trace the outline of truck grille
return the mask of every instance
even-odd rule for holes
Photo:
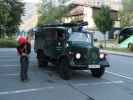
[[[96,50],[90,50],[92,49],[85,51],[87,52],[83,51],[77,52],[74,54],[74,59],[73,60],[76,65],[84,65],[93,64],[97,64],[99,61],[99,52]],[[81,54],[81,58],[80,59],[76,59],[76,53],[80,53]]]
[[[74,55],[74,63],[77,65],[86,65],[88,63],[88,59],[86,55],[85,57],[85,54],[80,52],[77,52],[81,54],[81,58],[79,59],[76,58],[76,52]]]

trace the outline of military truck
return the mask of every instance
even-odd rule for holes
[[[100,53],[100,50],[94,46],[93,41],[93,35],[90,33],[86,31],[84,31],[83,32],[82,27],[88,24],[84,22],[82,23],[73,23],[61,24],[47,25],[39,26],[36,31],[35,34],[35,51],[37,55],[38,65],[39,67],[43,67],[48,66],[48,62],[50,62],[55,65],[58,72],[61,77],[61,78],[66,79],[64,80],[70,79],[72,70],[90,70],[93,76],[99,78],[104,74],[106,66],[107,67],[109,67],[109,64],[104,53]]]

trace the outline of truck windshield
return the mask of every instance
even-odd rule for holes
[[[70,36],[69,41],[76,42],[86,42],[91,43],[91,36],[92,35],[79,32],[73,32]]]

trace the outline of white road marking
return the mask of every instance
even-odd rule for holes
[[[2,67],[16,67],[20,65],[0,65],[0,69]]]
[[[34,92],[41,91],[47,89],[54,89],[54,87],[50,86],[48,87],[36,88],[30,89],[16,90],[10,91],[6,91],[0,92],[0,95],[5,95],[18,94],[23,93]]]
[[[7,59],[2,59],[4,60],[0,60],[0,62],[6,62],[4,63],[14,62],[18,62],[20,60],[18,59],[11,59],[13,60],[9,59],[11,60]]]
[[[96,85],[104,85],[117,84],[121,84],[125,82],[123,81],[110,81],[108,82],[100,82],[90,83],[86,84],[88,83],[81,83],[75,85],[77,86],[83,86]]]
[[[3,58],[7,59],[5,58],[13,58],[11,57],[16,58],[20,58],[20,56],[14,55],[0,55],[1,60]],[[29,57],[37,58],[36,57],[36,55],[35,57],[32,53]],[[31,55],[32,55],[32,56],[31,57]]]
[[[0,55],[0,58],[4,58],[13,57],[19,58],[17,57],[20,57],[15,54],[10,55],[6,54],[8,55]]]
[[[111,74],[112,74],[112,75],[120,77],[133,81],[133,78],[131,77],[126,76],[128,75],[124,75],[112,72],[108,71],[105,72]]]
[[[7,58],[9,57],[5,58],[0,58],[0,61],[19,61],[20,59],[20,57],[12,59],[13,58]],[[29,60],[36,60],[36,58],[31,58],[33,57],[30,58],[29,56]]]
[[[18,76],[20,74],[18,73],[14,74],[0,74],[0,76]]]
[[[5,56],[1,55],[3,56],[0,55],[0,59],[7,59],[10,58],[8,59],[14,58],[12,59],[16,58],[20,58],[19,57],[14,55]]]

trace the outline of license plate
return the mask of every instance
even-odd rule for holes
[[[100,68],[100,65],[88,65],[89,68],[92,69],[96,68]]]

